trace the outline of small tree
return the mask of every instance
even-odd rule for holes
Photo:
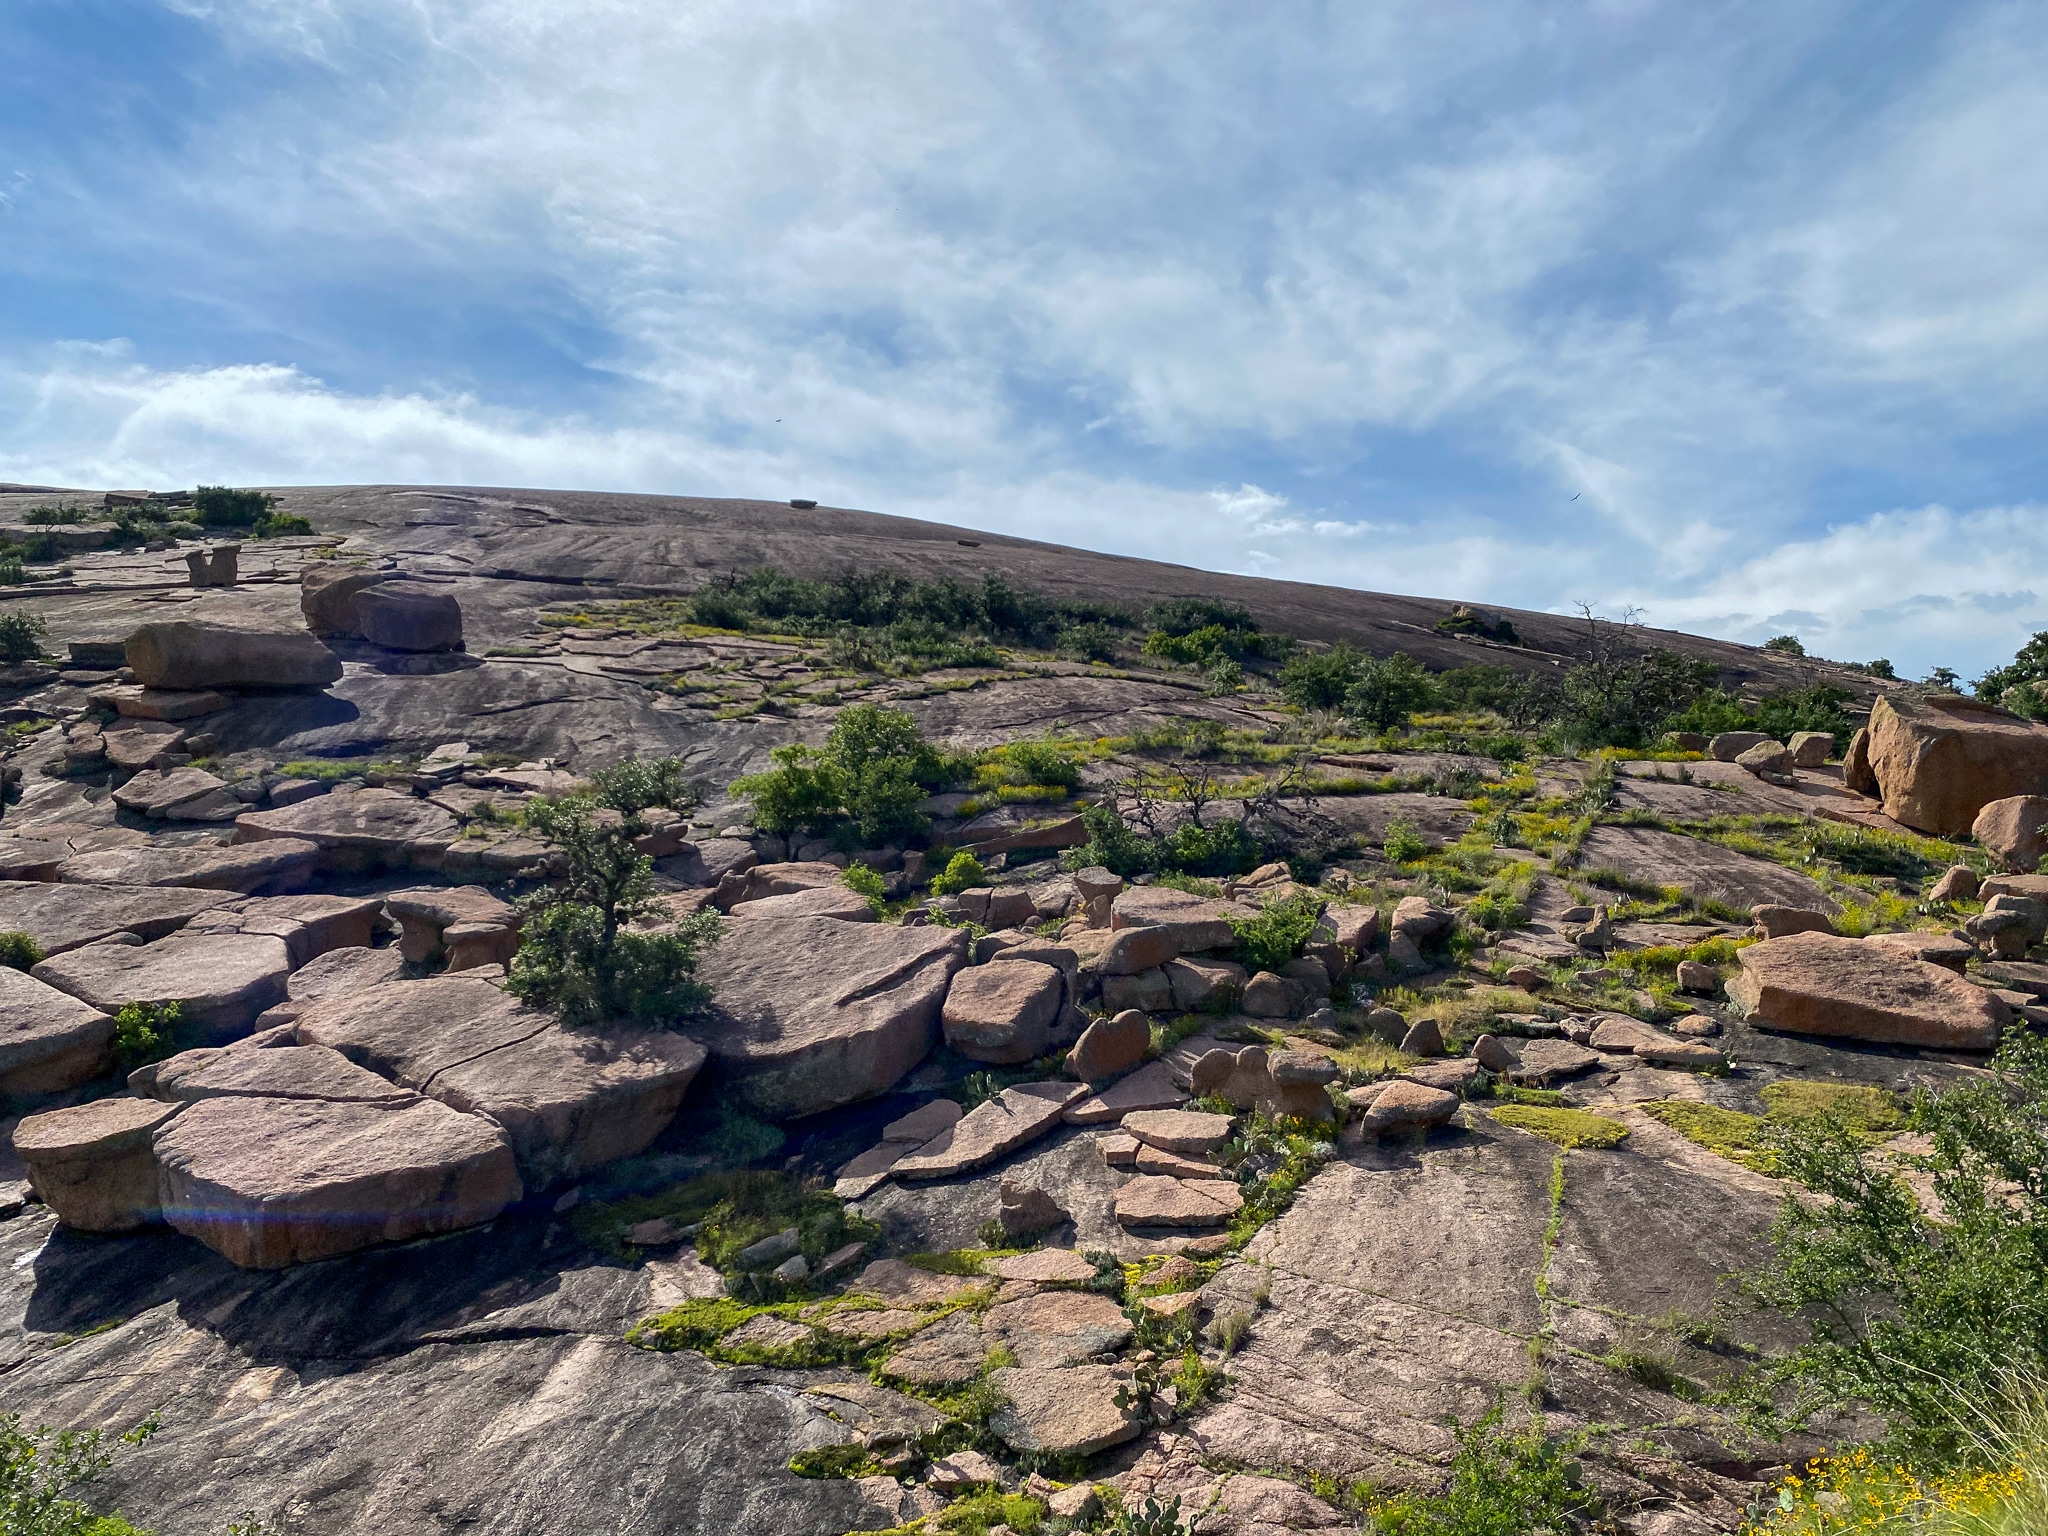
[[[0,612],[0,663],[15,664],[40,658],[44,655],[41,642],[48,632],[46,621],[38,614],[27,611]]]
[[[561,880],[522,899],[522,942],[507,985],[518,996],[554,1011],[566,1026],[579,1027],[618,1017],[648,1024],[671,1024],[699,1006],[708,994],[693,978],[696,962],[719,933],[716,913],[701,911],[670,925],[642,932],[631,925],[664,915],[653,881],[651,860],[633,845],[650,830],[642,814],[656,802],[681,811],[696,803],[676,758],[649,763],[630,763],[599,773],[586,793],[532,803],[524,814],[528,828],[555,847],[564,864]]]
[[[1349,717],[1383,732],[1405,726],[1413,715],[1431,704],[1435,693],[1429,675],[1415,660],[1402,651],[1382,660],[1370,657],[1359,660],[1356,679],[1344,697],[1344,711]]]
[[[1358,676],[1360,656],[1352,647],[1340,641],[1324,652],[1297,651],[1278,673],[1278,688],[1288,701],[1304,709],[1332,709],[1342,705]]]
[[[1768,651],[1802,657],[1807,654],[1802,643],[1796,635],[1787,634],[1774,637],[1766,641],[1762,648]]]

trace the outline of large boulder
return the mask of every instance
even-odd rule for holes
[[[284,999],[292,962],[285,940],[266,934],[191,935],[181,932],[149,944],[129,945],[114,941],[91,944],[44,960],[32,970],[32,976],[105,1012],[114,1013],[130,1003],[177,1004],[181,1031],[196,1044],[218,1043],[247,1033],[259,1014]]]
[[[208,844],[125,846],[76,854],[56,866],[56,879],[68,883],[126,886],[165,886],[236,892],[297,890],[308,882],[320,863],[320,846],[304,838],[280,836],[258,844],[231,846]]]
[[[155,1134],[166,1221],[245,1268],[270,1269],[472,1226],[491,1219],[523,1193],[505,1132],[492,1121],[416,1097],[401,1103],[221,1096],[197,1101]]]
[[[462,610],[454,594],[440,587],[394,579],[360,590],[353,605],[363,639],[383,648],[411,652],[452,652],[464,649]]]
[[[426,799],[384,788],[337,789],[333,792],[281,808],[244,814],[236,820],[236,843],[253,843],[280,838],[317,844],[322,867],[344,871],[383,867],[438,867],[462,827],[454,813]]]
[[[109,1067],[115,1023],[107,1014],[19,970],[0,966],[0,1097],[60,1092],[91,1080]]]
[[[730,909],[730,916],[743,919],[821,917],[853,922],[875,921],[874,907],[861,894],[842,884],[834,883],[738,903]]]
[[[200,769],[186,766],[160,771],[152,769],[137,773],[112,792],[117,807],[152,819],[199,822],[230,822],[247,807],[233,794],[222,780]]]
[[[1843,768],[1844,786],[1858,794],[1877,799],[1881,792],[1875,775],[1871,767],[1869,753],[1869,732],[1867,728],[1858,728],[1844,753]]]
[[[310,561],[301,570],[301,609],[307,628],[312,634],[361,638],[362,627],[357,605],[361,593],[368,588],[392,579],[392,573],[372,570],[338,561]]]
[[[961,971],[954,977],[941,1012],[945,1042],[955,1051],[974,1060],[1010,1065],[1031,1061],[1050,1047],[1065,997],[1065,982],[1059,969],[1036,961],[1003,959]]]
[[[2048,855],[2048,795],[2028,794],[1992,801],[1979,810],[1971,829],[1974,839],[2007,870],[2033,874]]]
[[[13,1146],[27,1167],[30,1183],[65,1225],[79,1230],[105,1232],[126,1231],[160,1219],[159,1171],[151,1140],[156,1129],[181,1111],[180,1105],[120,1096],[23,1118],[15,1128]]]
[[[420,1096],[357,1065],[328,1047],[288,1045],[259,1048],[243,1045],[189,1050],[137,1069],[127,1079],[131,1091],[166,1102],[189,1102],[215,1097],[315,1099],[334,1102],[406,1104]]]
[[[1726,984],[1730,998],[1752,1023],[1778,1029],[1890,1044],[1985,1051],[1995,1046],[2012,1013],[2003,1001],[1941,966],[1912,958],[1893,948],[1819,933],[1804,933],[1757,943],[1740,951],[1740,972]]]
[[[55,884],[33,881],[0,881],[0,931],[25,932],[50,956],[122,933],[129,933],[146,942],[170,935],[199,913],[233,898],[224,893],[200,890],[124,886]]]
[[[307,1005],[297,1021],[295,1035],[300,1044],[329,1046],[360,1066],[404,1087],[422,1091],[438,1073],[533,1036],[552,1025],[548,1014],[529,1009],[503,989],[480,977],[457,975],[356,987],[342,985]]]
[[[1969,832],[1979,812],[1993,801],[2048,792],[2048,729],[1966,695],[1882,696],[1872,707],[1866,751],[1887,815],[1911,828],[1938,836],[1955,837]]]
[[[1051,1131],[1060,1123],[1064,1110],[1087,1090],[1072,1083],[1030,1083],[1007,1088],[895,1163],[891,1171],[898,1180],[927,1180],[952,1177],[984,1166]]]
[[[125,641],[127,664],[144,687],[181,690],[326,687],[342,676],[342,660],[306,630],[266,630],[235,628],[198,620],[163,620],[141,625]]]
[[[1116,930],[1145,927],[1163,928],[1168,932],[1178,953],[1185,954],[1232,947],[1237,942],[1231,919],[1249,919],[1257,915],[1253,907],[1209,898],[1164,886],[1137,886],[1123,891],[1114,898],[1111,909],[1111,928]]]
[[[1142,1011],[1128,1010],[1109,1017],[1096,1020],[1082,1033],[1068,1055],[1066,1070],[1072,1076],[1083,1081],[1094,1082],[1114,1077],[1137,1066],[1151,1047],[1150,1022]]]
[[[840,922],[826,917],[727,921],[723,936],[699,965],[698,976],[713,993],[704,1019],[688,1028],[711,1052],[712,1067],[734,1102],[755,1113],[776,1119],[808,1114],[886,1092],[938,1044],[942,1005],[952,979],[965,963],[969,936],[965,930]]]

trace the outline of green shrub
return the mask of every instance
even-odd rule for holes
[[[117,1070],[124,1073],[177,1053],[181,1010],[177,1001],[158,1005],[145,1002],[130,1002],[115,1014],[114,1054]]]
[[[1429,850],[1429,844],[1416,826],[1405,818],[1396,817],[1389,821],[1381,840],[1382,851],[1389,860],[1398,863],[1411,863],[1425,856]]]
[[[113,1453],[104,1447],[101,1432],[58,1431],[47,1427],[25,1430],[18,1414],[0,1414],[0,1531],[7,1536],[149,1536],[118,1515],[98,1515],[69,1494],[95,1480],[113,1463]],[[154,1416],[120,1438],[132,1446],[147,1440],[157,1427]]]
[[[85,506],[40,505],[27,510],[22,516],[22,523],[34,526],[55,526],[81,524],[91,520],[95,509]]]
[[[315,531],[313,524],[304,516],[293,514],[269,513],[252,525],[252,534],[259,539],[265,538],[295,536],[312,536]]]
[[[593,793],[600,804],[627,815],[658,807],[686,814],[701,804],[701,796],[689,780],[687,763],[681,757],[631,759],[592,775]]]
[[[881,1472],[881,1466],[869,1448],[856,1442],[800,1450],[787,1463],[789,1470],[799,1476],[812,1479],[849,1479],[866,1477]]]
[[[25,584],[28,578],[23,562],[17,554],[0,554],[0,585],[16,586]]]
[[[1787,634],[1774,637],[1763,643],[1762,650],[1803,657],[1807,654],[1803,644],[1796,635]]]
[[[1081,785],[1080,765],[1056,741],[1026,740],[1012,743],[1001,749],[1001,762],[1005,770],[1002,781],[1015,784],[1051,786],[1073,791]]]
[[[26,972],[46,957],[43,949],[31,935],[18,931],[0,931],[0,966]]]
[[[879,918],[885,910],[887,901],[885,883],[881,874],[867,865],[856,863],[849,865],[843,873],[842,883],[862,897]]]
[[[1366,1528],[1377,1536],[1534,1536],[1537,1532],[1566,1533],[1579,1527],[1572,1517],[1590,1508],[1590,1495],[1580,1487],[1571,1447],[1548,1440],[1538,1425],[1513,1434],[1504,1427],[1504,1408],[1498,1403],[1472,1425],[1453,1429],[1456,1442],[1448,1483],[1439,1494],[1405,1493],[1370,1509]]]
[[[1357,679],[1361,657],[1349,644],[1339,642],[1324,652],[1297,651],[1280,670],[1277,681],[1281,694],[1290,702],[1302,708],[1333,709],[1342,705]]]
[[[1428,707],[1434,698],[1434,688],[1426,671],[1403,651],[1385,659],[1363,657],[1357,665],[1356,678],[1343,699],[1343,710],[1349,718],[1382,732],[1405,726],[1414,714]]]
[[[987,873],[976,855],[971,852],[964,851],[953,854],[944,871],[930,882],[930,891],[937,896],[954,895],[965,890],[985,886],[988,881]]]
[[[1114,662],[1120,653],[1119,635],[1108,624],[1097,621],[1067,625],[1058,632],[1056,647],[1058,654],[1068,659],[1079,661]]]
[[[1775,1158],[1774,1172],[1810,1193],[1787,1199],[1771,1236],[1773,1256],[1745,1281],[1756,1298],[1808,1320],[1811,1339],[1768,1370],[1764,1384],[1792,1387],[1794,1421],[1815,1413],[1874,1412],[1888,1423],[1885,1449],[1930,1472],[1965,1463],[1973,1453],[1970,1424],[1957,1404],[1991,1403],[2010,1378],[2048,1379],[2048,1045],[2036,1030],[2015,1029],[1995,1053],[1990,1080],[1916,1096],[1907,1126],[1925,1138],[1924,1154],[1872,1148],[1869,1132],[1832,1113],[1768,1126],[1759,1134]],[[1898,1172],[1914,1170],[1931,1185],[1939,1210],[1926,1209]]]
[[[822,750],[792,744],[772,752],[775,769],[737,780],[731,788],[752,802],[755,824],[775,833],[805,828],[819,831],[846,822],[869,847],[923,831],[929,823],[917,807],[927,794],[964,776],[965,765],[927,744],[910,715],[871,704],[854,704],[842,710]]]
[[[275,497],[259,491],[216,486],[200,486],[193,492],[191,503],[197,522],[206,527],[252,527],[265,518],[276,501]]]
[[[1323,903],[1306,893],[1299,893],[1266,903],[1250,918],[1229,918],[1235,936],[1237,956],[1250,972],[1277,971],[1293,958],[1314,929]]]
[[[0,663],[15,664],[43,657],[42,640],[48,635],[47,623],[40,615],[29,611],[16,610],[0,613]]]
[[[628,1018],[644,1024],[671,1024],[700,1006],[707,993],[692,978],[698,959],[720,932],[716,912],[700,911],[664,931],[640,932],[628,926],[637,920],[665,914],[656,899],[651,862],[633,843],[649,829],[637,813],[601,805],[602,781],[594,793],[533,802],[526,810],[527,828],[559,850],[567,867],[561,879],[521,899],[522,941],[506,986],[516,995],[553,1011],[569,1027],[589,1026],[608,1018]]]

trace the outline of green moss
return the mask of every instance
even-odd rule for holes
[[[1555,1090],[1520,1087],[1497,1081],[1493,1091],[1496,1100],[1519,1105],[1553,1108],[1569,1108],[1567,1099],[1561,1091]]]
[[[870,1476],[882,1471],[880,1464],[866,1447],[857,1443],[848,1443],[801,1450],[789,1460],[788,1469],[801,1477],[816,1479],[852,1479]]]
[[[956,1500],[932,1519],[930,1528],[960,1536],[982,1536],[995,1527],[1007,1525],[1020,1536],[1036,1536],[1046,1515],[1046,1505],[1026,1495],[1007,1494],[992,1490]]]
[[[1024,1251],[1020,1248],[965,1248],[945,1252],[919,1253],[906,1256],[905,1263],[930,1273],[980,1278],[986,1275],[985,1265],[990,1261]]]
[[[1906,1120],[1894,1096],[1880,1087],[1827,1081],[1793,1079],[1767,1085],[1761,1094],[1771,1120],[1793,1123],[1831,1116],[1844,1122],[1850,1129],[1873,1137],[1901,1130]]]
[[[1640,1111],[1677,1131],[1697,1145],[1754,1170],[1768,1171],[1769,1155],[1759,1144],[1757,1134],[1764,1122],[1758,1117],[1713,1105],[1685,1100],[1663,1100],[1639,1104]]]
[[[1626,1126],[1615,1120],[1578,1110],[1520,1105],[1510,1105],[1491,1112],[1494,1119],[1502,1124],[1541,1136],[1566,1149],[1608,1149],[1617,1145],[1630,1134]]]

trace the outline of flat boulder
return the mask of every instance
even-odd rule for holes
[[[1092,1356],[1121,1349],[1131,1338],[1132,1324],[1115,1301],[1104,1295],[1077,1291],[1046,1291],[994,1306],[983,1316],[983,1334],[1009,1348],[1022,1366],[1064,1366],[1081,1364]]]
[[[696,975],[713,993],[703,1017],[687,1030],[711,1052],[711,1068],[735,1103],[756,1114],[779,1119],[812,1113],[884,1093],[927,1056],[939,1041],[941,1009],[952,979],[965,963],[968,937],[964,930],[849,923],[812,917],[726,922],[721,940],[702,959]]]
[[[319,1046],[284,1046],[268,1048],[229,1047],[192,1049],[138,1069],[127,1079],[131,1091],[167,1102],[190,1102],[213,1097],[313,1099],[341,1103],[405,1104],[420,1096],[352,1063],[338,1052]]]
[[[235,822],[237,843],[257,843],[278,838],[315,843],[323,867],[342,870],[404,866],[437,867],[462,828],[456,815],[429,800],[385,788],[337,789],[332,792],[285,807],[242,814]]]
[[[1987,1050],[1995,1046],[2012,1013],[2003,1001],[1940,965],[1912,958],[1891,947],[1809,932],[1755,944],[1740,951],[1740,972],[1727,983],[1728,995],[1752,1023],[1783,1030],[1891,1044],[1949,1049]]]
[[[165,889],[156,887],[75,885],[0,880],[0,930],[28,933],[48,957],[122,933],[132,934],[146,942],[164,937],[183,927],[192,917],[231,898],[225,894],[194,889]]]
[[[407,962],[420,965],[445,956],[447,971],[461,971],[492,963],[508,963],[518,949],[519,925],[515,909],[479,885],[451,887],[423,887],[386,894],[384,911],[398,922],[400,929],[399,951]]]
[[[76,998],[16,969],[0,967],[0,1095],[20,1096],[59,1092],[89,1081],[109,1067],[115,1027],[110,1016]]]
[[[15,1128],[12,1145],[28,1169],[29,1181],[63,1224],[78,1230],[103,1232],[126,1231],[160,1219],[159,1170],[152,1144],[153,1133],[183,1108],[149,1099],[115,1097],[23,1118]]]
[[[1184,954],[1232,947],[1237,939],[1230,920],[1256,917],[1256,909],[1163,886],[1134,886],[1114,896],[1111,907],[1111,929],[1146,927],[1164,928],[1171,937],[1178,953]]]
[[[319,688],[337,682],[343,673],[341,659],[306,630],[236,628],[199,620],[166,620],[144,624],[128,636],[125,643],[127,664],[143,687],[179,690],[203,690],[221,688]]]
[[[992,1163],[1056,1128],[1066,1107],[1086,1091],[1072,1083],[1033,1083],[1007,1088],[967,1113],[960,1121],[894,1164],[891,1173],[898,1180],[929,1180],[954,1177]]]
[[[642,1151],[668,1128],[708,1054],[700,1043],[678,1033],[613,1026],[574,1031],[554,1026],[439,1071],[425,1084],[425,1093],[457,1110],[486,1117],[504,1128],[527,1189],[539,1190]]]
[[[113,798],[118,807],[152,819],[201,822],[231,821],[247,807],[229,791],[226,784],[212,774],[188,765],[161,771],[152,769],[137,773],[113,791]]]
[[[405,1087],[423,1091],[439,1073],[531,1037],[553,1026],[549,1015],[529,1008],[490,982],[467,974],[360,987],[340,986],[306,1008],[296,1022],[295,1035],[301,1045],[325,1045],[375,1073]]]
[[[200,1043],[218,1043],[248,1032],[258,1015],[283,999],[291,964],[287,943],[269,935],[190,935],[180,932],[148,944],[130,945],[110,941],[87,945],[44,960],[31,971],[32,976],[111,1015],[130,1003],[178,1005],[181,1027]]]
[[[1355,1122],[1361,1134],[1376,1137],[1414,1134],[1448,1122],[1461,1103],[1456,1093],[1411,1081],[1395,1080],[1376,1093]]]
[[[330,950],[295,971],[287,982],[288,1001],[303,1008],[337,991],[359,990],[403,979],[404,958],[396,945],[384,948],[344,947]]]
[[[864,896],[842,884],[832,884],[736,903],[730,910],[730,916],[747,919],[821,917],[848,922],[871,922],[875,920],[874,909]]]
[[[1214,1152],[1230,1139],[1234,1122],[1231,1116],[1206,1112],[1174,1109],[1136,1111],[1125,1115],[1122,1129],[1146,1144],[1174,1153],[1198,1155]]]
[[[321,848],[309,840],[294,837],[236,846],[209,844],[126,846],[77,854],[61,862],[56,871],[58,881],[81,884],[182,887],[247,893],[296,890],[306,885],[319,865]]]
[[[1546,1038],[1532,1040],[1523,1049],[1516,1065],[1508,1075],[1515,1084],[1540,1087],[1582,1073],[1600,1065],[1603,1060],[1601,1053],[1562,1039]]]
[[[1981,810],[1997,800],[2041,794],[2048,786],[2048,729],[1967,695],[1885,695],[1871,707],[1866,752],[1886,815],[1920,832],[1954,838],[1970,831]]]
[[[1578,867],[1587,871],[1611,870],[1629,880],[1662,887],[1675,887],[1696,898],[1746,910],[1763,903],[1826,912],[1835,906],[1816,882],[1794,870],[1692,838],[1650,827],[1596,826],[1583,845]]]
[[[1242,1206],[1242,1197],[1235,1182],[1214,1179],[1182,1179],[1164,1175],[1139,1175],[1118,1191],[1115,1203],[1115,1218],[1125,1227],[1212,1227],[1225,1225]]]
[[[1086,1456],[1136,1438],[1144,1426],[1124,1379],[1108,1366],[1088,1365],[1063,1368],[1006,1367],[993,1372],[989,1380],[1005,1401],[989,1418],[989,1428],[1014,1451],[1049,1456]]]
[[[248,898],[224,903],[196,915],[181,931],[188,936],[211,935],[273,936],[285,943],[294,970],[336,949],[367,947],[374,939],[383,904],[381,898],[312,894]]]
[[[160,1165],[165,1220],[244,1268],[272,1269],[473,1226],[492,1219],[523,1193],[511,1149],[498,1124],[421,1098],[394,1103],[297,1098],[218,1096],[197,1101],[155,1134],[155,1156]]]
[[[1162,1059],[1147,1064],[1099,1092],[1078,1100],[1065,1111],[1064,1117],[1068,1123],[1091,1126],[1119,1124],[1132,1111],[1176,1109],[1187,1102],[1189,1095],[1176,1081],[1169,1063]]]
[[[942,1009],[943,1034],[948,1047],[971,1059],[999,1064],[1020,1064],[1034,1059],[1050,1048],[1066,991],[1061,971],[1050,965],[1028,960],[999,960],[962,970],[953,978]]]

